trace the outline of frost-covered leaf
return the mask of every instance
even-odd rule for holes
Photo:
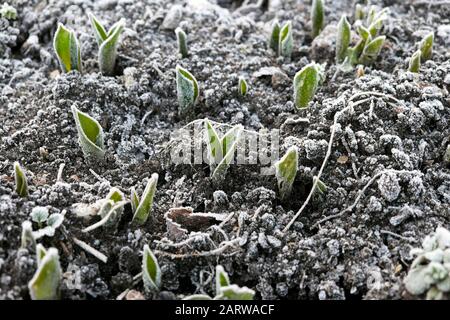
[[[339,22],[337,27],[336,48],[336,61],[339,63],[343,62],[347,55],[348,48],[351,40],[351,27],[345,15],[343,15]]]
[[[82,230],[82,232],[89,232],[98,228],[102,226],[111,227],[115,227],[120,219],[120,217],[123,211],[123,208],[127,202],[128,201],[120,201],[114,204],[111,200],[107,202],[108,204],[109,211],[105,214],[101,220]]]
[[[245,96],[247,94],[248,86],[248,85],[245,79],[241,77],[240,76],[238,85],[239,93],[241,96]]]
[[[130,191],[130,199],[132,208],[132,212],[133,214],[135,213],[138,206],[139,206],[139,201],[140,203],[139,197],[134,187],[132,187]]]
[[[246,287],[240,287],[237,285],[234,284],[221,288],[221,293],[219,296],[215,297],[215,299],[220,300],[253,300],[255,293],[255,291]]]
[[[194,105],[198,97],[199,93],[199,89],[197,81],[193,75],[188,71],[180,66],[176,66],[176,73],[177,93],[179,108],[179,114],[182,115],[186,114]]]
[[[74,31],[71,30],[65,27],[63,24],[59,23],[57,30],[54,36],[53,46],[63,72],[68,72],[74,70],[81,72],[81,56],[80,47]]]
[[[327,190],[327,186],[319,179],[317,182],[316,189],[318,192],[322,194],[326,192]],[[315,183],[316,179],[317,181],[317,177],[315,175],[313,178],[313,183]]]
[[[215,281],[216,291],[216,295],[220,295],[222,292],[222,288],[230,285],[230,281],[227,273],[221,265],[217,265],[216,268]]]
[[[426,267],[422,266],[418,266],[418,267],[411,270],[409,272],[405,279],[404,278],[405,287],[408,291],[409,292],[414,295],[420,295],[424,293],[428,289],[429,285],[425,280],[426,271]]]
[[[421,51],[419,50],[417,50],[411,57],[409,61],[409,64],[408,71],[415,73],[417,73],[420,71],[421,61]]]
[[[435,32],[431,32],[426,36],[424,37],[420,43],[419,47],[421,52],[421,57],[423,61],[425,61],[431,59],[433,53],[434,33]]]
[[[435,237],[438,247],[444,250],[448,248],[450,248],[450,231],[445,228],[441,227],[437,227],[435,233]]]
[[[361,63],[366,65],[374,62],[378,56],[386,39],[386,37],[384,36],[380,36],[370,41],[368,40],[361,55],[360,62]]]
[[[216,131],[209,120],[205,119],[204,121],[206,133],[206,142],[208,150],[208,156],[210,164],[214,167],[223,159],[223,154],[221,141]]]
[[[178,50],[182,57],[183,58],[187,57],[188,55],[188,48],[187,46],[186,33],[179,27],[175,29],[175,31],[177,39],[178,46]]]
[[[33,232],[33,236],[36,240],[41,238],[45,236],[52,237],[53,237],[55,233],[55,229],[53,227],[49,226],[44,226],[46,227],[37,230]]]
[[[143,252],[143,273],[142,271],[144,285],[147,291],[159,291],[161,284],[161,271],[157,259],[153,253],[150,249],[148,245],[145,245]]]
[[[293,183],[297,174],[298,166],[298,152],[297,147],[293,146],[288,149],[286,153],[280,160],[275,163],[275,173],[281,198],[284,199],[291,193]]]
[[[311,15],[312,29],[312,36],[313,40],[317,35],[319,35],[324,26],[325,18],[324,7],[323,0],[313,0],[312,3]]]
[[[36,247],[36,256],[37,266],[38,268],[43,259],[47,253],[47,251],[43,245],[41,244],[37,244]]]
[[[271,32],[269,40],[269,47],[275,51],[278,55],[279,46],[280,26],[278,20],[275,20],[272,24],[271,28]]]
[[[139,204],[133,217],[132,222],[138,225],[143,225],[147,220],[150,214],[153,203],[154,193],[155,195],[158,179],[158,173],[153,173],[147,184],[147,185],[143,193]]]
[[[99,46],[106,40],[108,36],[106,31],[104,27],[101,23],[92,13],[88,13],[88,16],[92,26],[94,30],[96,39]]]
[[[3,18],[10,20],[15,20],[17,17],[17,10],[6,2],[4,3],[3,3],[1,8],[0,9],[0,16]]]
[[[296,107],[299,109],[307,108],[309,103],[314,96],[318,87],[320,78],[319,71],[316,64],[312,63],[306,66],[296,73],[293,84],[294,88],[294,98]]]
[[[53,248],[49,248],[47,252],[40,262],[37,270],[33,277],[29,283],[28,286],[31,298],[31,299],[36,300],[54,300],[59,299],[59,291],[61,276],[61,270],[58,253],[57,249]]]
[[[450,163],[450,144],[448,145],[447,146],[446,151],[444,155],[444,160],[446,163]]]
[[[358,25],[357,30],[358,33],[363,40],[366,41],[371,37],[370,33],[368,29],[361,25]]]
[[[87,114],[79,110],[74,106],[72,106],[72,112],[76,123],[76,127],[78,132],[78,141],[83,152],[85,156],[94,158],[99,160],[103,159],[105,154],[104,147],[103,134],[103,130],[97,120],[91,117]]]
[[[33,233],[32,227],[32,223],[29,221],[27,220],[22,223],[21,243],[21,248],[26,248],[30,245],[33,245],[33,247],[36,243]]]
[[[281,28],[279,38],[279,54],[282,56],[286,57],[290,57],[292,53],[293,47],[292,25],[291,21],[289,21]]]
[[[16,189],[15,189],[17,194],[22,197],[26,197],[29,195],[27,178],[24,171],[18,162],[14,162],[14,172]]]
[[[354,17],[355,21],[359,20],[363,20],[365,16],[364,9],[362,5],[360,4],[356,4],[355,7]]]
[[[125,21],[121,19],[116,25],[112,27],[110,33],[108,33],[108,37],[104,40],[99,49],[98,57],[100,70],[101,70],[102,74],[107,75],[114,75],[114,71],[116,62],[117,54],[117,48],[119,43],[119,39],[125,25]]]
[[[53,228],[54,229],[56,229],[61,226],[64,220],[64,216],[63,214],[55,213],[50,215],[47,221],[47,225]]]
[[[47,208],[45,207],[38,206],[33,208],[30,214],[32,220],[40,225],[45,222],[46,222],[49,216],[49,212]]]

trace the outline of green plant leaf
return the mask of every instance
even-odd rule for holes
[[[279,47],[280,28],[280,25],[278,21],[279,20],[274,20],[271,27],[271,32],[269,40],[269,47],[275,51],[278,55]]]
[[[158,179],[158,173],[153,173],[147,184],[147,185],[142,195],[141,200],[139,204],[133,217],[132,222],[138,225],[143,225],[147,220],[150,214],[153,203],[154,193],[155,195]]]
[[[114,71],[116,62],[117,52],[117,48],[119,43],[119,39],[125,25],[125,21],[121,20],[114,26],[111,29],[113,32],[104,40],[100,46],[99,51],[99,57],[98,55],[99,61],[100,71],[105,75],[114,75]]]
[[[361,25],[360,24],[357,28],[357,31],[360,36],[364,41],[364,42],[368,40],[371,36],[370,31],[368,29]]]
[[[151,292],[154,291],[159,291],[161,284],[161,271],[157,259],[153,253],[150,249],[148,245],[145,245],[143,252],[143,273],[142,271],[144,285],[146,289]]]
[[[275,163],[275,173],[281,198],[284,199],[291,193],[293,183],[294,183],[298,168],[298,152],[296,147],[293,146],[288,149],[286,153],[280,160]]]
[[[307,108],[309,103],[314,96],[318,87],[320,76],[318,68],[316,64],[312,63],[303,68],[295,75],[294,80],[294,98],[296,107],[299,109]]]
[[[59,289],[60,285],[61,275],[62,274],[60,265],[58,251],[54,248],[49,248],[47,252],[41,261],[36,272],[31,280],[28,285],[29,290],[30,294],[32,300],[54,300],[59,299]]]
[[[419,50],[417,50],[411,57],[409,61],[409,64],[408,71],[415,73],[417,73],[420,71],[421,61],[421,51]]]
[[[94,230],[98,228],[103,226],[108,227],[115,227],[119,221],[120,217],[123,212],[124,206],[129,202],[125,201],[120,201],[116,203],[113,203],[112,200],[109,200],[105,203],[108,203],[107,208],[110,208],[108,212],[105,214],[101,220],[83,229],[82,232],[86,233]]]
[[[292,25],[291,21],[289,21],[285,23],[280,32],[279,41],[279,54],[282,56],[286,57],[290,57],[292,53],[293,47]]]
[[[72,106],[72,112],[76,123],[76,127],[78,132],[78,140],[81,148],[83,152],[86,157],[91,157],[99,160],[103,159],[105,154],[104,147],[103,135],[103,131],[99,123],[94,119],[87,114],[79,110],[74,106]]]
[[[319,193],[324,194],[327,190],[327,186],[319,179],[317,182],[316,189]],[[317,176],[314,176],[313,178],[313,182],[314,184],[317,179]]]
[[[221,142],[223,158],[217,166],[212,173],[212,180],[215,185],[220,185],[225,178],[228,169],[230,164],[233,159],[235,151],[241,135],[243,128],[241,125],[236,125],[231,129],[222,137]]]
[[[188,55],[188,50],[186,38],[186,33],[179,27],[175,29],[175,31],[177,39],[178,46],[178,50],[182,57],[183,58],[187,57]]]
[[[24,171],[18,162],[14,162],[14,173],[15,177],[16,193],[21,197],[26,197],[29,195],[27,178]]]
[[[108,35],[104,27],[100,22],[92,13],[88,13],[88,16],[91,24],[94,30],[96,39],[99,46],[108,38]]]
[[[64,220],[64,216],[63,214],[55,213],[50,215],[47,221],[47,225],[53,228],[54,229],[56,229],[61,226]]]
[[[186,114],[194,105],[198,97],[199,93],[199,89],[197,81],[193,75],[188,71],[180,66],[176,66],[176,73],[177,93],[179,108],[179,114],[182,115]]]
[[[255,293],[255,291],[246,287],[240,287],[237,285],[234,284],[221,288],[221,295],[220,295],[214,298],[220,300],[253,300]]]
[[[68,72],[74,70],[81,72],[81,54],[79,44],[75,34],[73,31],[65,27],[63,24],[59,23],[57,30],[54,36],[53,46],[57,56],[60,63],[61,68],[63,72]]]
[[[47,253],[47,251],[42,244],[37,244],[36,247],[36,255],[37,267],[39,267],[43,259]]]
[[[131,193],[130,195],[132,210],[133,214],[135,213],[138,206],[139,206],[139,201],[140,203],[139,197],[134,187],[132,187],[130,193]]]
[[[431,32],[426,36],[424,37],[420,43],[419,47],[421,52],[421,59],[424,61],[431,59],[433,53],[434,33],[435,32]]]
[[[230,285],[230,282],[229,277],[227,273],[221,265],[217,265],[216,268],[216,275],[215,279],[216,293],[217,296],[221,294],[222,293],[221,289],[223,288],[221,287],[226,287]]]
[[[47,221],[49,214],[48,210],[46,207],[42,207],[39,206],[35,207],[34,207],[31,212],[30,215],[33,221],[39,224],[39,225]]]
[[[354,17],[355,21],[359,20],[363,20],[365,15],[363,6],[360,4],[356,4],[355,7]]]
[[[3,3],[1,8],[0,9],[0,16],[3,18],[10,20],[15,20],[17,17],[17,10],[6,2],[4,3]]]
[[[239,93],[241,96],[245,96],[247,94],[248,86],[248,85],[245,79],[241,77],[240,76],[238,85],[239,91]]]
[[[204,122],[207,135],[206,139],[209,157],[210,164],[211,164],[213,168],[220,163],[220,162],[223,158],[223,152],[221,140],[219,136],[214,128],[208,119],[205,119]]]
[[[348,48],[351,40],[351,27],[348,21],[347,20],[345,15],[343,15],[338,24],[337,28],[338,28],[337,32],[336,45],[336,61],[339,63],[343,62],[345,58],[347,55]]]
[[[360,63],[367,65],[374,62],[378,56],[386,39],[386,36],[380,36],[372,40],[369,39],[366,43],[360,59]]]
[[[32,224],[30,221],[26,220],[27,221],[22,222],[21,244],[21,248],[26,248],[30,245],[35,246],[36,242],[34,237],[32,228]]]
[[[313,39],[320,34],[320,33],[324,26],[325,18],[324,7],[323,0],[313,0],[312,5],[311,15],[312,27],[312,37]]]

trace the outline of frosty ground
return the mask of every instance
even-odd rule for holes
[[[0,20],[0,299],[29,299],[27,284],[35,270],[35,254],[20,248],[21,225],[35,206],[45,206],[53,213],[65,212],[65,220],[54,236],[42,239],[43,246],[58,248],[63,270],[62,299],[112,299],[132,288],[136,296],[157,299],[179,299],[195,293],[213,294],[214,266],[222,264],[233,282],[256,290],[258,299],[387,299],[410,298],[402,283],[413,257],[408,252],[438,226],[450,227],[450,170],[443,157],[450,140],[450,49],[450,6],[446,4],[431,5],[418,1],[372,1],[381,7],[391,7],[386,31],[387,41],[377,61],[359,77],[353,72],[336,74],[334,59],[335,27],[342,14],[353,15],[353,1],[328,1],[326,11],[326,28],[318,38],[311,42],[309,16],[310,1],[263,1],[261,6],[229,1],[139,1],[117,0],[91,1],[14,1],[10,2],[18,11],[17,21]],[[218,189],[210,182],[208,165],[172,165],[168,151],[171,132],[203,117],[228,125],[241,124],[248,130],[281,129],[282,152],[292,145],[298,146],[300,167],[291,197],[281,202],[274,177],[261,175],[258,165],[231,166],[224,184]],[[140,194],[154,171],[160,175],[151,218],[142,228],[131,227],[131,207],[127,206],[116,234],[103,232],[81,233],[82,229],[99,219],[86,214],[88,206],[105,197],[112,186],[127,193],[134,185]],[[86,13],[93,12],[108,26],[125,17],[127,26],[119,49],[118,76],[102,77],[97,67],[97,45]],[[70,109],[73,105],[97,119],[105,130],[106,158],[101,164],[85,160],[77,141],[77,133]],[[52,38],[59,21],[76,30],[82,47],[83,73],[61,74],[52,50]],[[308,110],[299,113],[293,106],[292,79],[296,72],[311,61],[326,63],[326,78]],[[200,81],[200,100],[192,117],[178,117],[174,67],[180,63]],[[342,115],[322,179],[328,187],[326,194],[317,193],[287,233],[281,232],[304,202],[326,153],[334,114],[348,105],[350,99],[362,102]],[[267,47],[267,35],[273,19],[293,21],[294,49],[291,59],[277,58]],[[147,294],[137,276],[141,270],[141,250],[147,243],[157,255],[162,271],[162,291],[158,294]],[[164,214],[175,207],[192,207],[195,212],[212,212],[217,218],[203,219],[201,224],[183,221],[188,232],[198,232],[175,240]],[[435,33],[434,54],[417,75],[407,72],[407,62],[422,37],[433,29]],[[14,191],[13,161],[21,162],[30,180],[30,197],[20,198]],[[187,32],[190,55],[183,59],[178,55],[174,29],[179,26]],[[74,244],[76,237],[109,257],[105,264]],[[240,75],[249,81],[249,95],[240,98],[236,84]],[[59,182],[57,176],[62,163],[64,167]],[[357,196],[373,178],[363,195]]]

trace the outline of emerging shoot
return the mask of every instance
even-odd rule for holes
[[[123,30],[125,25],[125,21],[123,19],[116,23],[106,32],[106,30],[104,27],[93,14],[89,13],[89,18],[92,26],[94,30],[96,39],[99,46],[98,58],[100,70],[104,75],[113,75],[115,67],[117,54],[117,48],[119,41],[120,36]]]
[[[324,7],[323,0],[313,0],[312,5],[311,13],[312,29],[312,37],[313,39],[320,34],[320,33],[324,26],[325,17],[324,14]]]
[[[26,197],[29,195],[27,178],[24,171],[18,162],[14,162],[14,170],[16,189],[16,193],[21,197]]]
[[[278,187],[282,200],[283,199],[290,195],[295,178],[297,174],[298,166],[298,152],[296,147],[293,146],[288,149],[286,153],[280,160],[275,163],[275,174],[277,179]]]
[[[192,109],[199,95],[199,89],[197,81],[193,75],[188,71],[180,66],[176,66],[176,73],[177,93],[179,108],[179,114],[183,115],[187,113]]]
[[[336,41],[336,62],[338,63],[342,63],[346,57],[347,55],[348,48],[351,40],[351,27],[348,21],[347,20],[345,14],[340,20],[338,24],[337,36]]]
[[[282,28],[279,35],[279,48],[278,50],[280,55],[288,58],[291,56],[293,48],[293,40],[292,29],[292,25],[291,21],[288,21]]]
[[[156,257],[150,249],[148,245],[145,245],[143,252],[143,263],[142,267],[143,269],[142,273],[144,285],[145,289],[149,292],[155,292],[159,291],[161,284],[161,271]]]
[[[246,81],[243,77],[240,77],[239,80],[238,87],[239,93],[241,96],[245,96],[247,94],[248,86],[247,82]]]
[[[76,127],[78,132],[78,141],[83,152],[86,157],[90,157],[95,159],[102,160],[105,154],[104,148],[104,144],[103,131],[99,123],[95,119],[91,117],[87,114],[79,110],[74,106],[72,106],[72,112],[76,123]]]
[[[417,50],[411,57],[409,61],[409,64],[408,71],[415,73],[418,73],[420,69],[421,63],[421,51],[419,50]]]
[[[279,46],[279,42],[280,30],[281,28],[279,22],[276,20],[275,20],[272,25],[271,32],[269,40],[269,47],[273,50],[278,54]]]
[[[36,242],[34,237],[33,234],[32,225],[30,221],[27,220],[22,223],[21,243],[21,248],[27,248],[29,245],[36,246]]]
[[[310,101],[311,101],[315,94],[322,78],[322,74],[321,67],[315,63],[311,63],[306,66],[296,73],[293,84],[294,90],[294,97],[295,105],[298,109],[302,109],[307,108]]]
[[[59,255],[57,249],[53,248],[49,248],[43,257],[39,262],[38,269],[29,283],[28,286],[30,294],[32,300],[54,300],[59,299],[59,294],[61,275],[62,274],[59,259]],[[43,254],[42,250],[40,250],[40,254]]]
[[[79,43],[74,32],[63,25],[59,22],[57,30],[54,36],[53,46],[63,72],[69,72],[73,70],[78,70],[76,71],[81,72],[81,55]]]
[[[182,57],[183,58],[187,57],[188,55],[188,51],[186,39],[186,33],[179,27],[175,29],[175,31],[177,39],[178,46],[178,50]]]
[[[430,32],[420,43],[419,47],[421,52],[421,59],[424,61],[431,59],[433,51],[434,36],[434,32]]]
[[[155,195],[158,179],[158,173],[153,173],[147,184],[147,185],[143,193],[140,201],[137,207],[133,217],[132,222],[138,225],[143,225],[147,220],[150,214],[153,203],[154,193]]]

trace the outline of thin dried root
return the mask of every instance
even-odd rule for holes
[[[166,256],[172,259],[182,259],[196,257],[204,257],[215,256],[219,255],[223,253],[230,247],[232,247],[238,244],[241,240],[241,238],[240,237],[229,241],[221,243],[219,247],[216,249],[209,251],[205,251],[197,253],[179,254],[175,254],[163,251],[157,250],[154,253],[160,256]]]

